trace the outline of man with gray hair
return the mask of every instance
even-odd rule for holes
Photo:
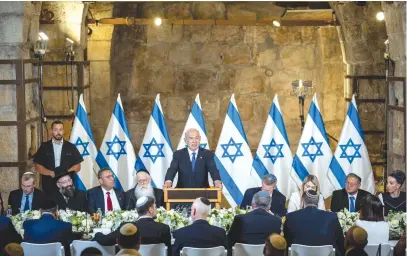
[[[286,215],[287,211],[286,206],[285,208],[286,197],[276,189],[277,179],[275,175],[271,174],[266,174],[263,178],[262,183],[262,187],[251,188],[247,189],[245,193],[242,201],[240,207],[244,209],[251,205],[253,196],[259,191],[263,191],[269,194],[271,201],[270,209],[276,216],[282,217]]]
[[[259,191],[253,196],[252,203],[253,211],[240,215],[236,215],[228,233],[228,244],[230,251],[235,243],[254,244],[264,244],[265,240],[273,233],[279,234],[281,231],[282,219],[270,212],[271,197],[266,191]]]
[[[175,240],[173,247],[173,255],[177,256],[180,255],[180,250],[185,247],[204,248],[208,248],[222,246],[227,248],[227,244],[226,231],[222,228],[210,225],[206,219],[209,215],[211,211],[210,200],[201,197],[196,199],[192,205],[191,214],[191,218],[194,222],[190,225],[179,229],[174,232],[174,236]]]

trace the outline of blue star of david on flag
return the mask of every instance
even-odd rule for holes
[[[221,144],[221,148],[222,147],[224,151],[222,155],[222,158],[229,158],[234,164],[235,159],[240,156],[243,156],[243,154],[241,150],[243,143],[235,143],[235,142],[232,137],[227,144]],[[236,148],[236,150],[235,154],[229,154],[228,150],[230,146],[232,146]]]
[[[323,156],[321,149],[323,142],[316,142],[314,138],[312,137],[311,137],[309,142],[307,143],[301,143],[304,149],[302,156],[306,156],[310,157],[311,160],[313,163],[317,156]],[[314,152],[313,154],[309,152],[309,147],[311,146],[315,146],[317,150],[316,150],[315,154]]]
[[[158,157],[165,157],[163,151],[164,143],[157,143],[154,137],[153,137],[150,143],[143,144],[143,146],[145,149],[146,150],[143,156],[144,157],[150,158],[154,164]],[[151,154],[150,150],[152,146],[157,147],[157,152],[155,155]]]
[[[346,158],[349,162],[351,165],[355,158],[361,158],[361,153],[360,155],[359,149],[361,148],[361,144],[354,144],[354,143],[351,138],[350,138],[346,144],[339,145],[340,149],[341,147],[342,152],[340,156],[340,158]],[[349,154],[348,156],[347,151],[348,148],[354,148],[354,153],[353,155]]]
[[[87,148],[89,144],[89,142],[83,142],[81,138],[79,137],[78,136],[77,140],[74,145],[78,148],[78,151],[80,151],[79,148],[79,146],[82,146],[83,148],[83,150],[81,154],[82,157],[89,155],[90,155],[90,154],[87,149]]]
[[[117,161],[118,161],[121,155],[126,155],[125,147],[126,141],[120,141],[120,140],[116,135],[113,140],[110,142],[106,141],[107,147],[108,145],[108,150],[106,154],[107,155],[113,155]],[[117,152],[116,153],[113,149],[113,147],[116,143],[117,144],[120,146],[120,150]]]
[[[277,158],[283,158],[284,156],[282,152],[283,144],[277,144],[273,138],[269,144],[262,145],[265,151],[265,156],[264,154],[263,158],[270,158],[273,164],[276,162]],[[277,153],[272,155],[270,152],[270,151],[272,148],[276,148],[277,149]]]

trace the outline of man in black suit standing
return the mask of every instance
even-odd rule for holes
[[[235,243],[254,244],[264,244],[268,236],[274,233],[280,234],[281,230],[282,220],[278,217],[269,212],[270,208],[271,199],[268,192],[260,191],[253,196],[252,203],[253,211],[245,214],[236,215],[228,233],[228,244],[230,252]]]
[[[88,191],[89,210],[87,211],[91,214],[95,213],[100,208],[103,214],[109,211],[125,209],[124,206],[124,192],[118,189],[114,188],[115,185],[113,172],[107,168],[102,168],[98,173],[98,177],[100,185],[89,190]]]
[[[39,210],[46,197],[43,192],[35,187],[36,183],[36,177],[34,173],[30,172],[27,172],[22,175],[21,180],[21,188],[16,190],[11,191],[8,200],[8,205],[11,206],[13,216],[20,213],[20,212],[24,212],[28,210]]]
[[[358,212],[360,208],[362,199],[370,193],[364,190],[360,189],[361,184],[362,180],[359,176],[353,173],[349,173],[346,178],[346,187],[343,189],[334,191],[332,196],[331,203],[331,212],[338,212],[345,208],[352,212]]]
[[[298,244],[312,246],[332,245],[335,249],[336,255],[344,255],[344,235],[338,219],[335,213],[321,210],[317,208],[319,196],[315,190],[309,190],[304,192],[302,199],[304,203],[304,208],[287,214],[285,223],[284,224],[284,236],[287,241],[287,247],[289,247],[293,244]]]
[[[211,210],[210,200],[201,197],[196,199],[192,205],[191,216],[193,223],[190,225],[179,229],[174,232],[174,236],[175,240],[173,247],[173,255],[177,256],[180,255],[180,250],[185,247],[204,248],[208,248],[222,246],[227,248],[227,242],[226,231],[222,228],[210,225],[206,219],[209,215]]]
[[[71,178],[71,174],[65,171],[65,172],[56,173],[55,179],[57,186],[59,189],[59,193],[55,193],[52,198],[57,205],[59,210],[63,210],[67,209],[84,212],[88,212],[88,204],[86,196],[86,192],[76,189]]]
[[[262,183],[262,187],[256,188],[251,188],[247,189],[245,193],[240,207],[243,209],[248,208],[246,207],[251,206],[253,197],[257,192],[262,191],[266,192],[270,195],[271,199],[271,204],[270,209],[276,216],[282,217],[286,215],[287,211],[285,206],[286,198],[282,193],[275,189],[277,182],[277,178],[272,174],[266,174],[263,178]]]
[[[156,206],[160,207],[164,206],[164,194],[162,189],[157,188],[153,188],[151,184],[151,177],[149,173],[146,169],[141,169],[137,171],[136,178],[136,186],[125,193],[125,210],[131,210],[136,208],[136,203],[139,198],[146,196],[155,198]]]
[[[222,185],[220,176],[214,160],[214,155],[211,151],[201,148],[200,145],[201,138],[198,130],[191,128],[186,131],[185,136],[185,140],[187,147],[174,152],[172,161],[167,171],[165,178],[164,188],[168,188],[172,187],[172,182],[178,172],[178,177],[177,188],[209,188],[208,175],[209,172],[214,182],[215,187],[222,189]]]

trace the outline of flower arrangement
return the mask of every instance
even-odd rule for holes
[[[172,209],[168,211],[162,207],[161,207],[157,209],[157,216],[156,221],[162,223],[167,224],[170,228],[171,231],[179,229],[188,225],[189,223],[189,219],[186,212],[182,214],[179,212]]]
[[[241,209],[238,207],[235,208],[227,208],[229,209],[224,208],[220,209],[214,208],[212,209],[210,214],[207,219],[210,224],[216,226],[221,227],[226,230],[227,233],[229,231],[232,224],[235,216],[239,214],[244,214],[250,211],[248,210]]]
[[[390,211],[386,219],[389,225],[389,230],[390,240],[395,240],[399,239],[404,230],[405,230],[407,221],[407,213],[403,212],[394,212]]]
[[[357,219],[358,221],[359,217],[359,213],[357,212],[351,212],[345,208],[346,209],[344,209],[337,213],[337,216],[339,220],[341,226],[344,233],[346,233],[350,227],[354,226]]]
[[[75,233],[86,232],[90,232],[92,229],[94,225],[93,221],[88,213],[84,212],[69,210],[71,209],[67,209],[65,210],[60,210],[58,211],[58,215],[59,219],[65,222],[70,222],[72,225],[72,231]]]
[[[101,228],[108,228],[112,230],[116,230],[120,225],[123,222],[133,222],[137,221],[138,217],[137,211],[136,210],[126,211],[121,210],[117,210],[115,211],[111,211],[107,212],[103,217],[102,215],[101,221],[98,226]]]
[[[34,210],[35,211],[30,211],[32,210],[21,213],[20,213],[14,216],[11,216],[11,220],[17,232],[22,236],[24,235],[23,223],[25,220],[38,219],[41,217],[40,211]]]

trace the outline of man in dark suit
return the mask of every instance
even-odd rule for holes
[[[24,241],[30,243],[43,244],[56,242],[60,242],[65,248],[65,252],[69,252],[69,247],[72,242],[74,238],[72,231],[72,224],[70,223],[61,221],[56,219],[57,205],[51,200],[46,200],[43,205],[45,206],[41,209],[41,218],[37,220],[27,220],[23,223],[24,233]]]
[[[282,220],[278,217],[269,212],[271,199],[268,193],[264,191],[258,191],[253,197],[253,201],[252,206],[254,210],[248,213],[240,215],[236,215],[228,233],[228,244],[230,253],[235,243],[254,244],[264,244],[268,236],[274,233],[280,234],[281,230]]]
[[[98,173],[98,177],[100,185],[89,190],[88,191],[88,197],[89,205],[88,212],[91,214],[95,213],[100,208],[103,214],[109,211],[125,209],[124,198],[124,192],[118,189],[114,188],[115,184],[113,172],[107,168],[102,168]]]
[[[84,160],[76,147],[76,146],[68,141],[63,140],[64,130],[63,123],[60,121],[54,121],[51,126],[52,134],[52,139],[42,144],[34,156],[35,168],[41,175],[42,181],[42,189],[47,196],[50,196],[54,193],[58,193],[58,189],[53,179],[55,175],[55,171],[62,170],[68,170],[68,172],[79,172],[81,167],[80,163]]]
[[[125,210],[132,210],[136,208],[136,203],[138,199],[144,196],[154,197],[156,202],[157,207],[164,207],[164,194],[162,189],[157,188],[153,188],[151,184],[151,177],[148,171],[144,169],[137,170],[136,179],[136,186],[125,193]]]
[[[71,174],[65,171],[65,172],[56,173],[55,179],[57,186],[59,189],[59,193],[55,193],[52,198],[57,205],[59,210],[60,209],[64,210],[67,209],[84,212],[88,212],[88,204],[86,196],[86,192],[76,189],[71,178]]]
[[[15,228],[12,223],[11,219],[0,215],[0,252],[7,244],[12,243],[21,243],[22,239],[22,238],[17,232]]]
[[[357,175],[353,173],[349,173],[346,178],[346,187],[343,189],[334,191],[332,196],[331,203],[331,212],[338,212],[345,208],[352,212],[359,212],[361,204],[363,198],[370,193],[364,190],[360,189],[361,182],[362,182],[361,178]]]
[[[317,208],[319,196],[315,190],[309,190],[303,193],[302,199],[304,203],[304,208],[287,214],[285,223],[284,224],[284,236],[287,241],[287,246],[289,247],[293,244],[298,244],[312,246],[332,245],[335,249],[336,255],[344,255],[344,235],[338,219],[335,213],[324,211]]]
[[[177,256],[180,255],[180,250],[185,247],[204,248],[208,248],[222,246],[227,248],[227,242],[226,231],[222,228],[210,225],[206,220],[210,213],[211,209],[210,203],[208,199],[204,198],[197,198],[192,205],[191,213],[191,217],[194,222],[190,225],[179,229],[174,232],[174,236],[175,240],[173,247],[173,255]]]
[[[164,188],[168,188],[172,187],[172,181],[178,172],[178,177],[177,188],[209,188],[208,175],[209,172],[214,182],[215,187],[222,189],[222,185],[220,176],[214,160],[214,154],[210,151],[200,147],[200,142],[201,138],[198,130],[191,128],[186,131],[185,136],[185,140],[187,147],[174,152],[172,161],[167,171],[165,178]]]
[[[22,175],[21,180],[21,188],[16,190],[11,191],[8,200],[8,205],[11,206],[12,214],[15,215],[28,210],[39,210],[46,197],[44,193],[40,190],[35,188],[36,182],[36,177],[34,173],[30,172],[27,172]]]
[[[137,221],[137,225],[140,231],[141,237],[141,244],[156,244],[163,243],[167,246],[169,255],[171,255],[171,238],[170,229],[168,225],[153,221],[157,217],[156,208],[154,198],[145,196],[140,198],[139,198],[136,205],[139,218]],[[115,245],[120,232],[120,228],[126,223],[123,223],[117,230],[107,235],[100,233],[96,233],[94,240],[103,246],[110,246]]]
[[[282,217],[286,215],[287,211],[286,206],[285,208],[286,197],[276,189],[277,179],[274,174],[266,174],[263,178],[262,183],[262,187],[256,188],[251,188],[247,189],[245,193],[242,201],[240,206],[243,210],[252,204],[252,199],[255,194],[260,191],[264,191],[268,193],[271,197],[271,204],[270,209],[276,216]]]

